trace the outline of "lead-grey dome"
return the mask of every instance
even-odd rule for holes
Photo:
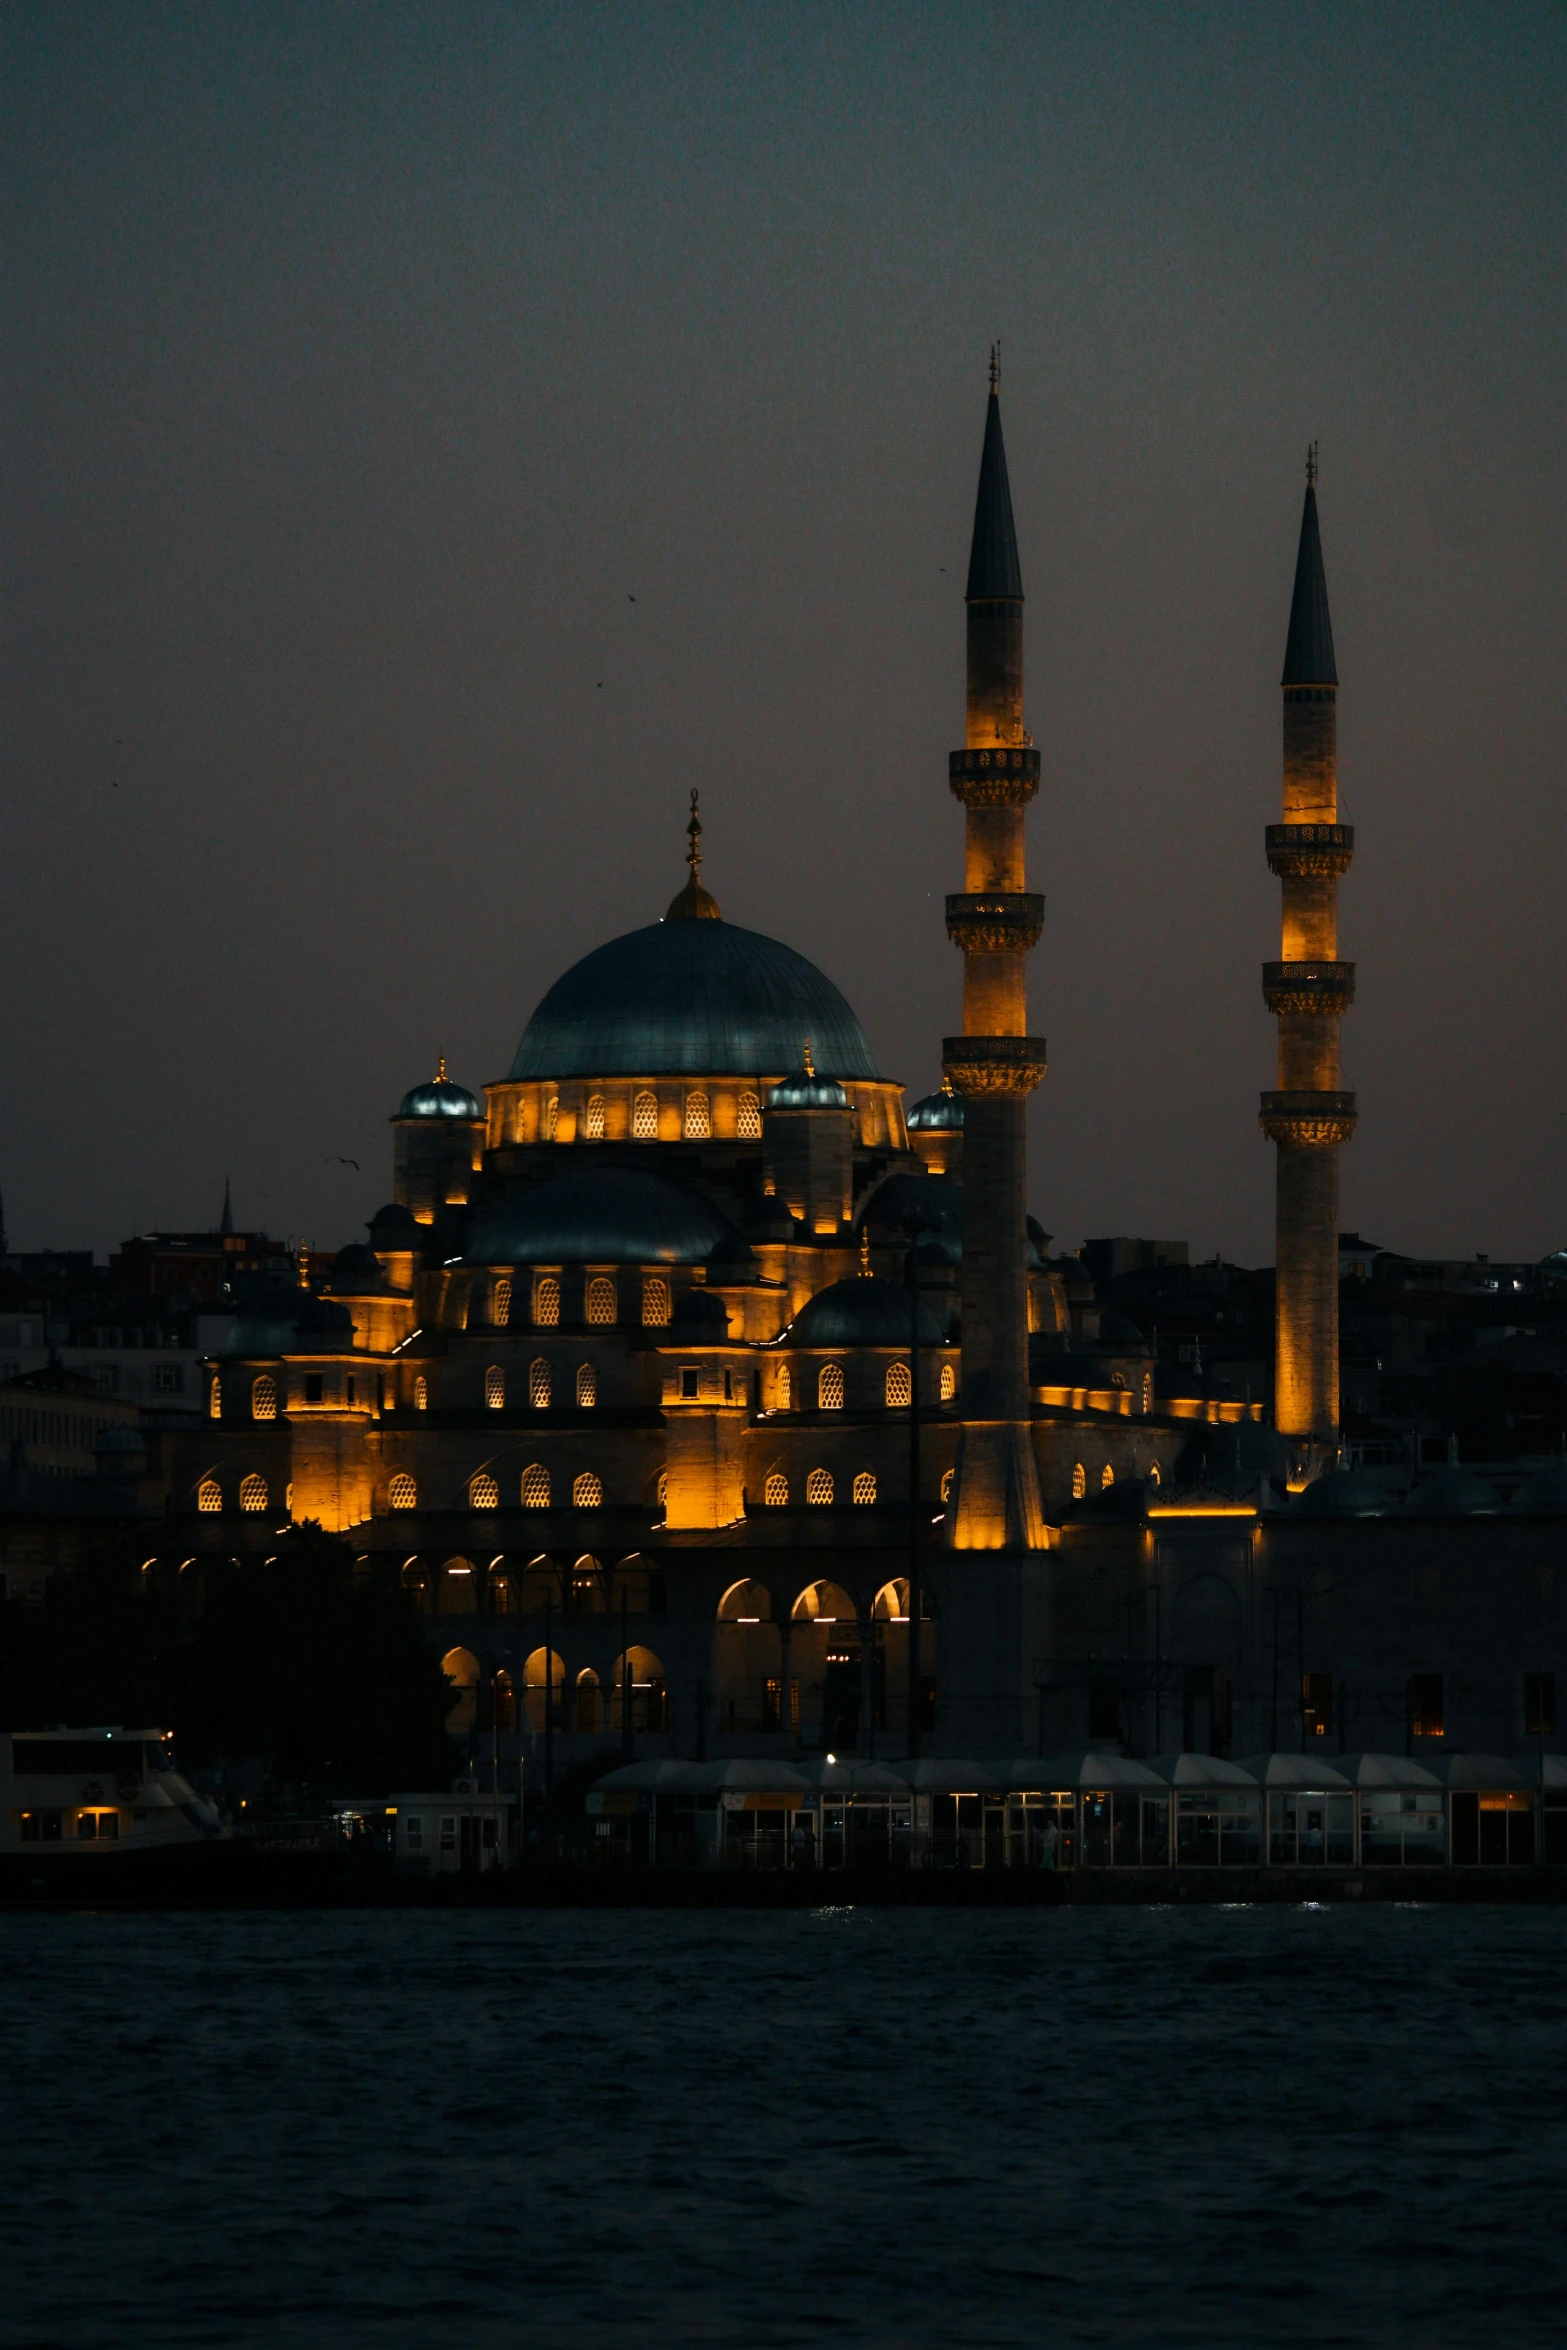
[[[444,1077],[444,1060],[442,1074],[411,1089],[403,1097],[396,1115],[398,1119],[445,1119],[480,1120],[486,1115],[477,1098],[467,1089]]]
[[[814,1066],[828,1077],[875,1079],[878,1073],[863,1031],[841,992],[820,970],[783,943],[717,919],[665,921],[609,941],[572,966],[546,993],[525,1028],[509,1073],[512,1081],[642,1075],[773,1074],[798,1069],[808,1037]]]
[[[964,1126],[964,1101],[960,1091],[944,1089],[920,1098],[910,1107],[906,1122],[909,1132],[936,1131],[962,1131]]]
[[[910,1294],[907,1289],[880,1276],[860,1276],[843,1279],[813,1296],[781,1336],[778,1344],[794,1346],[908,1346],[910,1338]],[[947,1343],[946,1321],[924,1296],[920,1304],[920,1335],[922,1344],[937,1345]]]
[[[1457,1465],[1450,1465],[1433,1470],[1421,1479],[1397,1507],[1401,1513],[1415,1515],[1489,1514],[1501,1508],[1500,1495],[1487,1481]]]
[[[1567,1514],[1567,1461],[1559,1461],[1535,1472],[1519,1485],[1508,1504],[1509,1510],[1522,1514]]]
[[[603,1167],[563,1176],[484,1205],[475,1213],[464,1261],[470,1265],[578,1263],[703,1263],[718,1243],[735,1237],[725,1217],[699,1192],[649,1171],[631,1168]]]
[[[1361,1469],[1336,1468],[1319,1476],[1307,1484],[1296,1506],[1305,1514],[1335,1516],[1367,1516],[1384,1514],[1389,1508],[1388,1494]]]

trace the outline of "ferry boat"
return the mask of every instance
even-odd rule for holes
[[[121,1856],[161,1853],[226,1840],[227,1832],[214,1805],[197,1795],[176,1768],[171,1731],[101,1727],[0,1732],[0,1857],[21,1862],[91,1868]]]

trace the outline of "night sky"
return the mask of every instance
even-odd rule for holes
[[[1339,934],[1361,977],[1343,1048],[1362,1123],[1343,1159],[1343,1224],[1407,1251],[1535,1256],[1567,1242],[1563,957],[1567,600],[1567,12],[1544,8],[644,7],[14,5],[0,17],[4,454],[0,1177],[12,1247],[109,1245],[134,1228],[210,1224],[230,1173],[240,1220],[340,1246],[390,1193],[389,1113],[442,1049],[469,1085],[500,1076],[549,980],[598,941],[658,917],[681,880],[687,791],[701,787],[709,882],[728,918],[788,939],[844,987],[886,1073],[927,1091],[961,998],[941,897],[962,884],[962,814],[946,789],[946,751],[962,741],[963,577],[993,335],[1028,600],[1028,712],[1047,777],[1030,822],[1030,883],[1049,898],[1029,999],[1052,1063],[1031,1119],[1030,1205],[1059,1240],[1139,1232],[1269,1262],[1274,1158],[1255,1124],[1274,1049],[1258,964],[1280,949],[1262,827],[1279,816],[1279,676],[1308,439],[1321,439],[1321,512],[1340,675],[1341,813],[1359,829]]]

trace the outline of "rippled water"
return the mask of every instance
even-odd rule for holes
[[[13,1916],[0,1920],[0,2107],[9,2180],[0,2205],[0,2342],[12,2346],[229,2345],[789,2345],[1284,2344],[1530,2345],[1560,2339],[1567,2279],[1567,1996],[1562,1963],[1567,1910],[1473,1909],[917,1912],[855,1908],[795,1914],[533,1913]]]

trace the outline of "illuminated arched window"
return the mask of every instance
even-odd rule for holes
[[[778,1367],[775,1386],[775,1400],[776,1408],[786,1411],[791,1408],[792,1384],[790,1367],[786,1362]]]
[[[579,1509],[592,1509],[602,1506],[603,1498],[602,1482],[595,1473],[585,1472],[576,1477],[573,1486],[573,1506]]]
[[[512,1297],[512,1285],[510,1279],[502,1276],[495,1283],[492,1295],[492,1319],[495,1327],[505,1327],[509,1325]]]
[[[406,1472],[399,1472],[391,1478],[388,1490],[388,1505],[394,1510],[411,1510],[417,1506],[418,1495],[416,1480]]]
[[[416,1376],[414,1384],[414,1396],[415,1408],[422,1411],[428,1409],[429,1397],[428,1380],[421,1374]]]
[[[606,1118],[606,1109],[603,1097],[596,1094],[590,1097],[586,1106],[584,1122],[584,1137],[590,1141],[601,1141],[605,1138]]]
[[[823,1366],[818,1377],[818,1404],[821,1409],[843,1409],[845,1394],[844,1372],[841,1365],[834,1362]]]
[[[641,1091],[634,1096],[631,1126],[632,1138],[642,1140],[656,1140],[658,1131],[658,1105],[656,1096],[652,1092]]]
[[[586,1322],[594,1326],[606,1326],[615,1324],[617,1313],[616,1287],[613,1280],[605,1276],[596,1276],[588,1281],[586,1291]]]
[[[597,1729],[600,1711],[600,1685],[598,1676],[592,1668],[586,1668],[578,1675],[575,1687],[575,1729],[580,1733],[592,1733]]]
[[[487,1473],[478,1473],[471,1479],[469,1489],[470,1507],[476,1510],[491,1510],[499,1507],[499,1485],[495,1477]]]
[[[253,1419],[260,1421],[269,1421],[277,1418],[278,1400],[276,1383],[271,1376],[263,1374],[254,1381],[251,1398]]]
[[[1156,1488],[1161,1484],[1161,1472],[1158,1462],[1152,1462],[1148,1472],[1148,1481],[1150,1485]]]
[[[266,1511],[268,1500],[268,1487],[266,1477],[253,1473],[242,1479],[239,1490],[240,1507],[242,1511],[256,1513]]]
[[[596,1375],[594,1367],[590,1362],[579,1366],[576,1376],[576,1400],[578,1408],[592,1408],[596,1406]]]
[[[1114,1473],[1113,1466],[1107,1461],[1104,1465],[1100,1481],[1102,1489],[1109,1489],[1114,1483]]]
[[[737,1106],[737,1137],[742,1140],[761,1140],[762,1126],[759,1098],[753,1091],[745,1090],[739,1094]]]
[[[949,1361],[941,1366],[939,1377],[939,1396],[941,1401],[945,1402],[953,1400],[957,1391],[957,1376],[956,1367]]]
[[[709,1098],[705,1091],[698,1090],[688,1095],[685,1103],[684,1132],[686,1139],[708,1139],[711,1132],[711,1118]]]
[[[789,1499],[789,1487],[787,1475],[775,1470],[766,1476],[764,1488],[764,1500],[766,1505],[772,1507],[787,1506]]]
[[[885,1381],[885,1403],[890,1408],[905,1408],[910,1404],[912,1390],[911,1373],[907,1363],[895,1362],[888,1366]]]
[[[869,1472],[860,1472],[854,1476],[852,1492],[853,1502],[858,1505],[866,1505],[875,1504],[877,1497],[877,1481],[875,1475]]]
[[[551,1482],[548,1470],[540,1464],[531,1464],[524,1470],[521,1483],[521,1503],[526,1508],[549,1508],[551,1495]]]
[[[1086,1472],[1084,1466],[1080,1461],[1073,1465],[1071,1487],[1073,1500],[1082,1500],[1086,1494]]]
[[[950,1468],[943,1473],[939,1490],[940,1498],[944,1503],[950,1500],[954,1482],[955,1472]]]
[[[551,1365],[543,1358],[536,1358],[529,1368],[529,1403],[533,1409],[546,1409],[550,1406],[552,1392]]]
[[[546,1140],[553,1141],[556,1134],[559,1111],[558,1097],[551,1095],[546,1102],[544,1113],[544,1135]]]
[[[220,1419],[222,1414],[222,1387],[220,1377],[214,1376],[211,1382],[209,1398],[209,1414],[214,1419]]]
[[[557,1326],[560,1319],[560,1284],[554,1276],[543,1276],[536,1282],[534,1297],[534,1323],[540,1326]]]
[[[497,1410],[505,1408],[505,1374],[503,1369],[497,1366],[490,1366],[485,1371],[484,1392],[486,1407]]]
[[[816,1468],[808,1474],[806,1488],[806,1499],[809,1504],[820,1505],[832,1504],[834,1497],[834,1480],[831,1472],[823,1468]]]
[[[662,1507],[667,1504],[667,1473],[660,1471],[656,1484],[656,1499],[658,1506]]]
[[[220,1514],[223,1506],[221,1487],[215,1479],[208,1478],[201,1481],[198,1490],[198,1509],[201,1514]]]
[[[671,1314],[671,1298],[668,1282],[660,1277],[648,1277],[643,1280],[641,1317],[644,1327],[654,1327],[668,1325]]]

